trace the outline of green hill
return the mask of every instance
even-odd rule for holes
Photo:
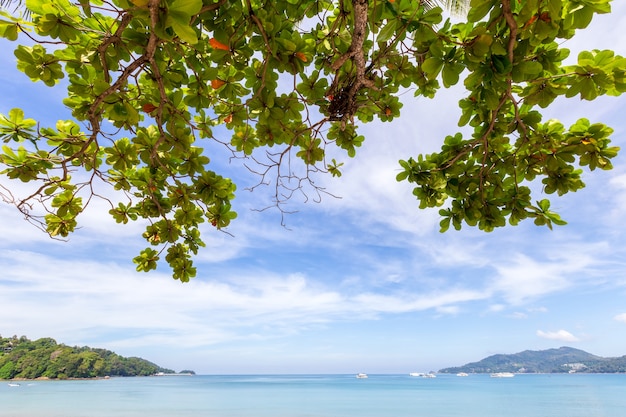
[[[559,347],[561,348],[538,351],[528,350],[513,354],[498,354],[490,356],[478,362],[469,363],[463,366],[447,368],[440,370],[441,373],[457,373],[461,372],[472,373],[512,372],[527,373],[567,373],[571,372],[584,373],[617,373],[626,372],[626,356],[615,358],[605,358],[591,354],[581,350],[568,347]]]
[[[108,350],[86,347],[72,347],[57,343],[54,339],[44,338],[32,341],[24,336],[20,337],[14,336],[10,338],[0,338],[0,379],[27,379],[46,378],[57,379],[80,378],[91,378],[109,376],[146,376],[161,372],[166,373],[173,373],[174,371],[160,367],[155,364],[143,359],[135,357],[126,358]]]

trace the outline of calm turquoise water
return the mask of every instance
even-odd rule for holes
[[[0,382],[0,416],[9,417],[243,417],[527,417],[626,417],[626,375],[517,375],[513,378],[491,378],[487,375],[472,375],[463,378],[452,375],[440,375],[436,378],[419,378],[400,375],[372,375],[367,379],[356,379],[354,375],[258,376],[173,376],[82,381],[49,381],[21,382],[20,387],[10,387],[6,382]]]

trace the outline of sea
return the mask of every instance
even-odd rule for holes
[[[485,374],[471,374],[466,377],[439,373],[435,379],[402,375],[373,375],[360,379],[352,375],[292,375],[164,376],[61,381],[20,381],[18,387],[0,380],[0,416],[5,417],[423,417],[626,417],[626,374],[518,374],[511,378],[493,378]]]

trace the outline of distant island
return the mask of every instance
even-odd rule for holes
[[[33,341],[24,336],[19,337],[4,338],[0,336],[0,380],[23,379],[66,379],[97,378],[101,377],[166,375],[177,374],[172,370],[163,368],[142,358],[134,357],[126,358],[108,350],[88,347],[72,347],[57,343],[53,338],[43,338]],[[183,374],[193,374],[193,371],[187,370]]]
[[[495,373],[504,372],[527,373],[626,373],[626,355],[614,358],[606,358],[594,355],[581,350],[569,347],[559,347],[561,348],[538,351],[528,350],[513,354],[498,354],[490,356],[478,362],[473,362],[462,366],[440,369],[440,373]]]

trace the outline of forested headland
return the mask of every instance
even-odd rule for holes
[[[53,338],[43,338],[33,341],[24,336],[6,338],[0,337],[0,379],[32,379],[43,378],[58,379],[91,378],[110,376],[147,376],[159,373],[174,373],[174,371],[166,369],[144,359],[136,357],[123,357],[109,350],[89,347],[68,346],[63,344],[58,344]]]
[[[569,347],[559,347],[561,348],[538,351],[528,350],[513,354],[496,354],[475,362],[458,367],[446,368],[438,371],[442,373],[457,373],[461,372],[474,373],[512,372],[519,373],[626,373],[626,356],[610,358],[601,357],[581,350]]]

